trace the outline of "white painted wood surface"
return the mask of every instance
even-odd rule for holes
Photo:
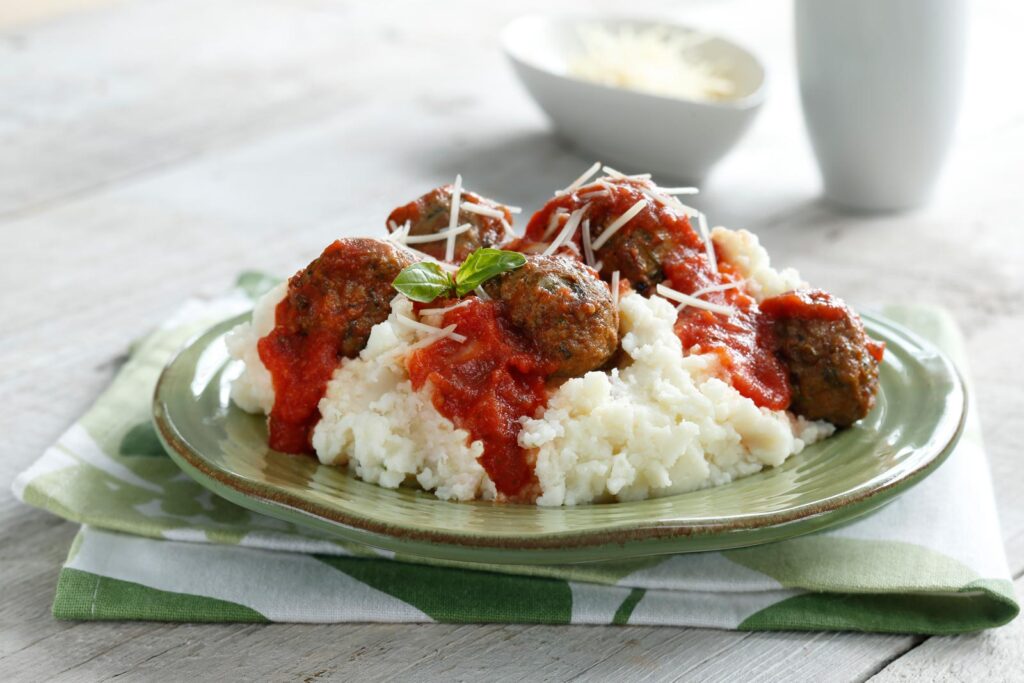
[[[294,271],[337,235],[379,231],[389,208],[463,172],[471,188],[532,208],[590,162],[559,143],[517,85],[497,49],[495,31],[512,16],[547,4],[534,0],[512,7],[470,2],[418,3],[305,0],[127,0],[114,3],[80,3],[86,8],[27,24],[7,22],[0,6],[0,312],[0,432],[6,436],[0,475],[0,680],[219,679],[321,680],[331,678],[571,679],[802,680],[1020,680],[1024,671],[1024,625],[958,638],[833,634],[747,634],[688,629],[414,625],[298,626],[60,623],[48,615],[56,576],[74,526],[14,502],[7,490],[12,479],[85,408],[109,380],[129,340],[164,318],[185,296],[222,291],[241,268]],[[762,53],[773,76],[769,103],[748,139],[717,170],[697,202],[716,222],[757,230],[779,263],[797,266],[811,280],[861,305],[884,301],[932,301],[949,306],[964,325],[1011,567],[1019,578],[1024,571],[1024,478],[1019,445],[1024,438],[1024,365],[1017,360],[1024,332],[1024,194],[1024,98],[1009,67],[1023,63],[1019,35],[1024,5],[984,1],[975,4],[968,99],[957,147],[936,202],[919,213],[851,218],[818,203],[815,170],[802,133],[792,73],[788,3],[783,0],[645,2],[633,11],[677,18],[738,37]],[[605,0],[578,6],[622,7]]]

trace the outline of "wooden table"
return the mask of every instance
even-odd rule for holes
[[[497,48],[496,31],[504,22],[540,0],[512,8],[464,0],[442,3],[180,0],[45,0],[26,13],[0,8],[0,395],[0,431],[7,440],[0,472],[0,680],[133,678],[140,679],[286,679],[424,677],[463,679],[674,678],[710,680],[978,680],[1024,673],[1024,621],[981,635],[953,638],[848,634],[739,633],[677,628],[408,625],[265,626],[55,622],[49,613],[55,580],[76,526],[13,501],[8,484],[87,406],[108,382],[129,340],[161,321],[187,296],[219,293],[244,267],[290,273],[338,235],[380,231],[389,208],[462,173],[471,189],[531,208],[583,170],[591,160],[560,144],[512,77]],[[789,4],[781,0],[731,0],[712,2],[651,2],[636,10],[672,16],[739,37],[762,53],[773,76],[770,101],[751,134],[710,179],[698,203],[716,222],[756,230],[780,263],[797,266],[807,278],[861,305],[884,301],[929,301],[950,306],[965,329],[1011,567],[1018,578],[1024,571],[1024,472],[1019,455],[1024,437],[1024,251],[1022,167],[1024,104],[1017,79],[1006,67],[1021,64],[1021,4],[976,4],[968,95],[956,151],[934,204],[916,213],[856,218],[835,213],[817,199],[818,178],[802,131],[793,76]]]

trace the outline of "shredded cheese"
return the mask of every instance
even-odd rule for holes
[[[674,187],[666,188],[658,186],[657,190],[662,193],[668,195],[695,195],[699,193],[699,188],[690,186],[688,187]]]
[[[455,239],[455,235],[451,233],[457,226],[460,208],[462,184],[462,178],[461,174],[457,174],[453,189],[450,214],[449,219],[449,233],[447,237],[445,257],[445,261],[452,261],[454,257]]]
[[[567,187],[562,190],[556,191],[554,195],[559,196],[565,194],[570,194],[576,190],[594,175],[602,166],[600,161],[593,164],[582,174]]]
[[[740,282],[736,281],[701,288],[693,292],[690,296],[699,297],[709,293],[725,291],[731,289],[740,287]],[[689,304],[681,303],[675,308],[679,312]]]
[[[444,270],[450,273],[457,272],[458,268],[456,265],[438,260],[427,254],[411,247],[401,242],[396,241],[394,244],[416,258],[434,263]]]
[[[418,313],[421,316],[443,315],[448,312],[464,306],[471,303],[472,299],[463,299],[457,303],[443,308],[428,308],[420,309]]]
[[[702,57],[696,49],[710,38],[706,35],[664,26],[636,27],[625,25],[614,29],[598,24],[581,26],[578,32],[580,48],[569,60],[568,69],[571,75],[590,82],[663,96],[708,101],[728,100],[737,96],[737,85],[722,65]]]
[[[601,167],[605,174],[614,178],[622,179],[626,177],[623,173],[609,166],[605,165],[606,166]]]
[[[643,210],[648,204],[647,199],[640,199],[629,209],[604,230],[593,243],[592,247],[595,251],[600,249],[614,234]]]
[[[583,220],[582,239],[585,261],[587,265],[593,267],[595,262],[593,250],[591,242],[590,219]]]
[[[440,329],[435,328],[435,332],[404,348],[400,347],[391,352],[397,355],[403,352],[406,354],[412,351],[429,346],[436,342],[446,338],[451,338],[461,343],[465,341],[465,337],[454,332],[456,328],[456,324],[452,324]]]
[[[506,208],[508,209],[510,213],[515,214],[521,214],[523,210],[522,207],[514,206],[507,206]]]
[[[712,270],[716,275],[719,272],[717,262],[717,257],[715,252],[714,245],[709,232],[705,215],[698,212],[697,217],[701,236],[704,241],[706,253]]]
[[[650,188],[640,188],[643,194],[663,206],[676,208],[673,202],[673,197],[662,194]]]
[[[559,206],[550,216],[545,232],[542,237],[542,242],[550,238],[557,228],[559,223],[560,217],[569,214],[567,210]]]
[[[692,296],[701,296],[708,293],[725,291],[734,288],[738,288],[741,283],[738,281],[734,281],[730,282],[724,283],[718,285],[714,285],[701,288],[693,292]]]
[[[400,228],[394,221],[389,221],[389,226],[392,230],[385,238],[385,239],[394,243],[398,246],[405,246],[407,241],[408,236],[411,229],[411,221],[407,220]]]
[[[619,297],[620,271],[617,270],[612,273],[610,286],[612,295],[613,307],[618,311]]]
[[[396,321],[402,325],[429,334],[436,334],[440,328],[413,320],[405,316],[400,315],[396,315]],[[454,332],[457,326],[453,324],[445,328],[441,331],[447,331],[444,336],[452,339],[460,343],[464,343],[467,339],[465,336]]]
[[[460,205],[460,211],[464,211],[493,218],[504,220],[505,216],[504,212],[496,209],[479,204],[470,202],[465,202]]]
[[[642,180],[650,180],[653,175],[650,173],[646,173],[629,175],[615,169],[606,165],[601,168],[608,175],[615,179]]]
[[[466,232],[474,226],[469,223],[465,223],[453,229],[447,229],[436,233],[421,235],[411,235],[404,237],[405,244],[419,244],[432,242],[450,238]]]
[[[578,227],[587,208],[587,204],[585,206],[573,212],[570,216],[566,224],[556,237],[543,252],[543,256],[548,256],[554,253],[568,239],[573,235]]]
[[[674,197],[671,199],[673,199],[680,209],[682,211],[689,217],[696,217],[701,213],[696,209],[688,205],[684,204]]]
[[[474,292],[481,301],[488,301],[492,299],[486,292],[481,285],[474,289]]]
[[[694,296],[681,293],[662,284],[658,284],[656,290],[659,295],[663,297],[674,301],[722,315],[728,315],[732,313],[733,307],[710,303]]]

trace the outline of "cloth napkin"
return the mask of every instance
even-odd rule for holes
[[[169,357],[192,336],[224,318],[245,310],[275,281],[253,273],[242,275],[237,288],[220,299],[188,302],[175,316],[133,347],[131,355],[94,406],[12,484],[22,501],[82,524],[59,577],[52,613],[58,618],[80,620],[121,619],[184,621],[393,622],[501,622],[674,625],[750,630],[849,630],[943,634],[978,630],[1008,623],[1019,611],[1005,557],[977,417],[971,414],[959,447],[932,476],[873,515],[840,528],[769,545],[723,552],[668,556],[613,563],[552,566],[485,566],[424,561],[341,541],[236,507],[193,482],[165,455],[150,422],[150,404],[156,378]],[[961,337],[950,316],[939,308],[889,307],[882,312],[941,346],[964,369]]]

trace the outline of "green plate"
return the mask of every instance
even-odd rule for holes
[[[864,420],[773,468],[723,486],[653,500],[561,508],[442,501],[414,488],[391,490],[363,482],[342,469],[319,464],[314,458],[290,456],[268,449],[265,420],[237,409],[229,400],[230,383],[242,367],[227,354],[223,336],[245,316],[218,324],[183,350],[164,370],[154,396],[154,419],[165,448],[188,475],[217,494],[243,507],[341,538],[419,557],[489,563],[557,563],[614,560],[660,554],[717,550],[767,543],[845,523],[881,506],[928,475],[947,457],[960,436],[966,411],[965,389],[951,362],[932,345],[903,328],[880,317],[864,316],[870,335],[887,343],[878,404]]]

